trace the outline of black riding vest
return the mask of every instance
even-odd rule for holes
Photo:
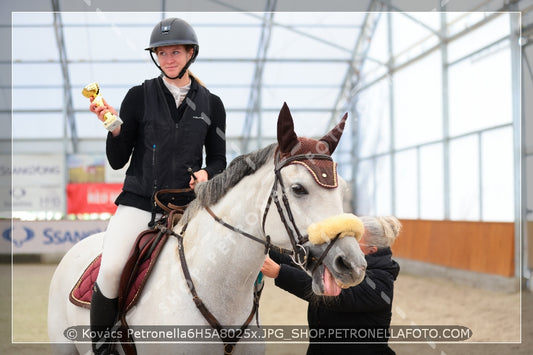
[[[180,189],[189,187],[190,176],[187,169],[192,168],[194,172],[202,168],[203,158],[203,148],[207,132],[210,124],[209,90],[193,81],[189,93],[180,106],[178,112],[183,113],[178,117],[172,117],[163,91],[162,84],[157,77],[143,82],[145,110],[141,124],[142,133],[139,137],[134,149],[140,151],[134,151],[131,163],[126,175],[123,189],[145,197],[151,197],[154,191],[164,189]],[[193,85],[197,89],[193,91]]]

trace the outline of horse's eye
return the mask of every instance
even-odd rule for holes
[[[298,184],[294,184],[290,186],[294,194],[299,195],[307,195],[308,193],[308,192],[302,185]]]

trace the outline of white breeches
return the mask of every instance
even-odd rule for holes
[[[104,296],[111,299],[118,297],[118,292],[120,277],[124,266],[130,253],[134,243],[139,234],[148,228],[148,224],[151,219],[151,213],[134,207],[119,205],[115,213],[110,220],[103,240],[102,259],[97,281],[99,287]],[[156,219],[161,217],[161,214],[157,214]]]

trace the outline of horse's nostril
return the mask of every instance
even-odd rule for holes
[[[343,256],[337,256],[335,259],[334,265],[337,271],[340,272],[346,271],[351,269],[352,268],[351,264],[348,261],[347,262]]]

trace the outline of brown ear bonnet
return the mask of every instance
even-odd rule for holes
[[[326,188],[335,188],[338,186],[337,169],[337,164],[333,161],[329,159],[317,159],[312,156],[318,154],[330,156],[336,148],[344,129],[345,124],[347,117],[347,112],[343,117],[339,123],[325,136],[318,140],[307,138],[298,137],[294,131],[294,123],[289,108],[285,102],[279,114],[277,131],[278,139],[278,148],[279,160],[282,161],[300,155],[302,159],[295,159],[287,164],[299,164],[305,167],[312,175],[317,183]],[[304,157],[308,154],[309,158]]]

